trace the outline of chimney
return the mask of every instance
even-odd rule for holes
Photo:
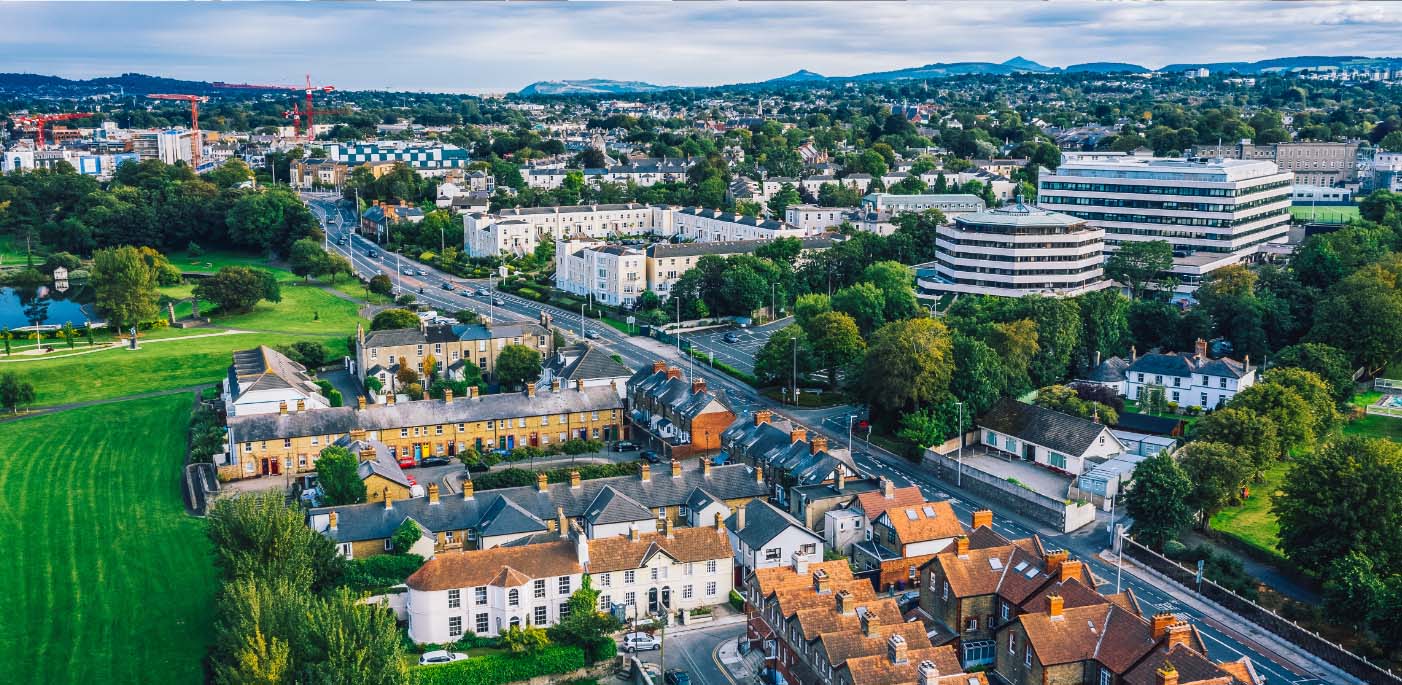
[[[469,398],[477,398],[479,390],[478,386],[474,385],[470,385],[468,389],[468,394]]]
[[[383,489],[383,499],[385,506],[385,510],[390,510],[393,508],[392,503],[392,497],[390,492],[388,488]]]
[[[840,615],[849,615],[855,612],[855,608],[851,603],[851,594],[847,590],[843,590],[836,593],[835,598],[835,611]]]
[[[296,403],[296,411],[300,413],[306,411],[306,405],[304,399],[298,399]]]
[[[682,375],[681,369],[677,367],[671,367],[666,370],[666,377],[669,379],[680,379]]]
[[[706,392],[706,383],[704,379],[697,378],[692,381],[691,386],[691,393],[694,394]]]
[[[577,489],[581,487],[581,476],[579,470],[572,470],[569,474],[569,483],[571,489]]]
[[[813,587],[816,594],[827,594],[830,590],[830,579],[826,571],[822,569],[818,569],[812,573]]]
[[[766,424],[770,422],[772,418],[772,412],[766,409],[764,410],[758,410],[754,412],[754,425],[758,426]]]
[[[836,469],[837,478],[836,476],[836,489],[840,492],[845,489],[846,483],[846,478],[845,469],[840,467]]]
[[[1195,343],[1195,355],[1198,360],[1207,360],[1207,341],[1202,338],[1198,338]]]
[[[746,522],[746,512],[747,506],[743,505],[738,507],[737,508],[735,514],[736,523],[735,525],[737,533],[744,530]]]
[[[800,551],[795,551],[791,557],[791,565],[792,569],[796,575],[804,575],[808,573],[808,559],[807,555]]]
[[[629,532],[629,537],[630,541],[634,542],[638,542],[640,539],[640,532],[636,525],[630,525]]]
[[[575,380],[575,390],[579,392],[583,392],[585,388],[585,383],[584,379],[580,378]]]
[[[888,499],[894,498],[894,482],[888,478],[883,476],[880,480],[883,498]]]
[[[474,498],[474,484],[472,480],[469,479],[462,482],[462,492],[464,500],[470,500]]]
[[[396,394],[393,392],[391,392],[386,395],[386,404],[390,406],[395,405],[396,401]]]
[[[528,398],[534,398],[536,395],[536,389],[534,381],[526,383],[526,388],[525,393]]]
[[[1170,651],[1177,645],[1188,646],[1192,629],[1191,625],[1185,622],[1179,621],[1167,627],[1167,640],[1164,646],[1166,650]]]
[[[538,492],[546,492],[548,489],[548,482],[547,475],[543,472],[539,472],[537,475],[537,486]]]
[[[796,426],[790,430],[790,436],[791,444],[797,442],[807,440],[807,432],[806,428],[800,426]]]
[[[764,481],[763,468],[756,465],[755,470],[755,483],[763,483]]]
[[[917,685],[936,685],[940,677],[940,673],[933,661],[927,659],[920,662],[918,666],[918,678]]]
[[[956,555],[961,558],[966,558],[969,553],[969,538],[965,535],[960,535],[955,540],[955,547]]]
[[[1064,600],[1059,594],[1052,594],[1047,597],[1048,601],[1048,607],[1047,612],[1049,617],[1053,619],[1059,619],[1063,618]]]
[[[1049,573],[1057,573],[1062,563],[1070,556],[1066,550],[1051,550],[1046,553],[1045,560],[1045,570]]]
[[[354,428],[349,432],[349,436],[352,441],[363,441],[366,437],[366,431],[361,428]]]
[[[444,402],[447,404],[451,404],[454,398],[453,392],[451,388],[444,388]]]
[[[1244,356],[1244,372],[1249,371],[1250,369],[1250,359],[1249,354]]]
[[[1137,361],[1137,349],[1133,344],[1131,347],[1131,362]]]
[[[288,412],[288,404],[284,401],[279,402],[279,415],[286,415]]]
[[[900,665],[908,662],[907,653],[907,644],[903,637],[898,634],[893,634],[887,642],[887,654],[890,661],[893,665]]]
[[[1101,351],[1096,350],[1094,354],[1094,359],[1093,363],[1092,368],[1098,368],[1101,364]]]
[[[569,533],[569,521],[565,514],[562,506],[557,506],[556,516],[557,522],[557,532],[563,537],[567,537]]]
[[[671,475],[673,478],[677,478],[681,476],[682,469],[680,460],[673,459],[671,462]]]
[[[1081,561],[1068,559],[1060,564],[1059,581],[1064,582],[1072,578],[1080,578],[1082,571],[1083,565]]]
[[[1155,685],[1178,685],[1179,681],[1179,675],[1174,666],[1165,660],[1163,665],[1155,671]]]
[[[874,611],[867,611],[860,614],[860,624],[862,634],[866,637],[874,637],[879,632],[880,620]]]
[[[657,360],[652,363],[652,367],[653,373],[664,371],[666,368],[666,361]]]
[[[982,527],[992,527],[993,517],[993,511],[986,509],[973,511],[971,522],[971,528],[975,530]]]
[[[1153,640],[1157,641],[1163,638],[1167,631],[1168,627],[1177,621],[1175,614],[1165,612],[1153,614],[1151,622],[1151,635]]]
[[[711,473],[712,464],[710,458],[702,458],[701,462],[702,464],[703,478],[709,478]]]
[[[669,517],[664,520],[663,532],[666,538],[669,539],[674,539],[674,521]]]
[[[640,467],[640,480],[643,482],[650,482],[650,465],[646,463],[642,463]]]
[[[551,380],[551,392],[557,393],[561,391],[561,382],[559,378],[555,378]]]
[[[435,505],[439,504],[439,486],[435,483],[431,483],[426,486],[428,499],[430,505]]]
[[[724,517],[722,513],[718,512],[715,515],[715,526],[716,530],[721,531],[725,530]]]
[[[363,395],[357,398],[357,408],[362,411],[366,409],[367,403],[366,399]]]
[[[816,455],[827,450],[828,444],[826,437],[816,436],[810,440],[810,454]]]
[[[338,530],[338,513],[332,510],[329,514],[329,529],[333,531]]]

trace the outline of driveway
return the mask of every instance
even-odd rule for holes
[[[326,370],[317,372],[317,378],[325,380],[331,383],[333,387],[341,393],[344,406],[356,406],[357,398],[361,396],[361,386],[359,380],[342,367],[334,370]]]

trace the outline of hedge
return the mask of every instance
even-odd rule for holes
[[[425,562],[419,555],[409,554],[384,554],[349,561],[346,565],[346,570],[341,580],[342,584],[357,591],[376,592],[402,583]]]
[[[579,471],[582,480],[630,475],[635,474],[639,471],[639,461],[602,464],[579,464],[574,466],[543,471],[547,476],[547,481],[553,483],[568,482],[571,471]],[[482,491],[513,487],[531,486],[537,483],[537,471],[519,468],[509,468],[473,476],[474,491]]]
[[[584,668],[585,664],[583,650],[573,646],[549,645],[533,654],[489,654],[447,664],[422,667],[412,670],[412,682],[416,685],[496,685],[528,680],[535,677],[572,672]]]

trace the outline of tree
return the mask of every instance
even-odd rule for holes
[[[419,328],[421,321],[417,314],[406,309],[393,308],[383,310],[377,313],[371,321],[370,331],[415,328]]]
[[[806,333],[798,324],[792,324],[773,333],[755,356],[754,365],[754,374],[761,384],[789,387],[796,385],[796,374],[805,374],[814,369],[813,352]]]
[[[545,629],[533,626],[523,627],[514,623],[509,628],[501,630],[499,636],[501,644],[514,654],[529,654],[537,652],[549,642]]]
[[[850,315],[840,312],[824,312],[813,317],[805,330],[813,352],[814,362],[817,367],[827,372],[829,388],[836,388],[839,371],[858,362],[861,358],[865,345],[855,322]]]
[[[830,299],[827,295],[814,293],[797,296],[795,302],[794,309],[795,323],[807,330],[810,321],[819,314],[832,310]]]
[[[264,300],[275,302],[281,302],[280,288],[275,276],[270,272],[243,266],[227,266],[221,268],[216,274],[199,282],[193,289],[193,295],[200,299],[214,303],[222,313],[229,314],[244,313],[251,311],[258,302]]]
[[[390,278],[384,274],[377,274],[371,278],[367,286],[369,291],[376,294],[387,296],[393,292],[393,284]]]
[[[412,548],[423,536],[423,532],[416,522],[406,517],[401,523],[391,537],[391,544],[396,554],[407,554]]]
[[[1105,275],[1129,287],[1134,298],[1139,299],[1150,286],[1162,287],[1166,282],[1173,264],[1172,248],[1167,241],[1156,240],[1152,241],[1127,241],[1108,257],[1105,266]]]
[[[503,347],[497,355],[495,374],[497,382],[505,386],[513,387],[535,379],[540,375],[542,367],[542,354],[535,349],[522,345],[510,344]]]
[[[333,541],[307,526],[304,511],[288,502],[281,492],[243,494],[218,500],[210,509],[206,529],[214,547],[216,567],[226,581],[244,578],[276,578],[315,592],[330,587],[340,578],[345,562],[337,553]]]
[[[111,329],[120,330],[156,319],[158,315],[158,302],[157,277],[138,249],[128,246],[101,250],[95,253],[91,278],[95,293],[95,305],[98,313],[106,319]]]
[[[966,414],[970,417],[981,415],[995,404],[998,399],[1003,396],[1006,385],[1005,371],[1001,360],[995,351],[980,339],[960,334],[956,331],[952,337],[954,368],[950,384],[950,393],[967,403]]]
[[[236,244],[286,254],[294,242],[302,238],[312,237],[319,240],[323,237],[318,223],[296,194],[281,188],[245,194],[233,203],[226,216],[228,236]]]
[[[435,378],[438,365],[438,359],[430,352],[422,361],[423,370],[425,378],[431,380]]]
[[[1233,397],[1228,406],[1267,418],[1275,424],[1279,440],[1280,456],[1284,458],[1313,446],[1320,427],[1308,403],[1291,388],[1271,383],[1260,382],[1241,390]]]
[[[864,334],[869,334],[885,323],[885,298],[883,292],[871,283],[864,282],[840,289],[831,298],[834,311],[845,313],[855,321],[859,330]]]
[[[1032,321],[1035,325],[1038,350],[1029,360],[1028,375],[1035,387],[1062,381],[1067,375],[1072,355],[1080,341],[1081,333],[1081,318],[1076,300],[1067,298],[1055,298],[1031,295],[1017,299],[1016,315]]]
[[[1382,369],[1402,350],[1402,291],[1397,286],[1396,275],[1374,263],[1364,267],[1331,287],[1317,305],[1314,325],[1309,335],[1312,341],[1326,343],[1339,349],[1352,351],[1355,361],[1372,369]]]
[[[1386,591],[1386,586],[1369,555],[1354,549],[1333,561],[1328,567],[1323,584],[1324,605],[1330,617],[1356,629],[1366,626],[1377,613]]]
[[[1181,463],[1193,486],[1189,499],[1189,505],[1199,513],[1199,527],[1207,531],[1212,516],[1229,504],[1236,500],[1254,471],[1250,458],[1242,455],[1242,450],[1223,443],[1199,441],[1193,441],[1184,448]]]
[[[32,404],[35,400],[36,395],[32,384],[22,379],[13,372],[6,372],[0,375],[0,405],[14,413],[18,412],[19,407]]]
[[[901,416],[899,428],[896,432],[897,436],[921,448],[926,448],[939,445],[959,432],[959,409],[952,398],[947,398],[938,405],[907,413]],[[965,416],[966,427],[971,417]]]
[[[77,337],[78,333],[70,321],[66,321],[58,333],[65,341],[70,349],[75,347],[74,339]]]
[[[43,265],[43,273],[52,274],[57,268],[62,267],[71,272],[81,267],[81,261],[77,256],[67,252],[60,251],[52,253],[45,258]]]
[[[1308,575],[1319,579],[1335,560],[1355,551],[1368,556],[1379,569],[1396,569],[1402,561],[1402,499],[1396,496],[1402,489],[1402,445],[1386,439],[1343,436],[1314,453],[1300,457],[1287,473],[1272,503],[1279,523],[1279,547],[1288,559]]]
[[[419,383],[421,378],[417,370],[406,365],[401,367],[396,374],[395,378],[398,385],[401,389],[405,386]]]
[[[783,220],[787,207],[801,203],[802,199],[797,191],[792,184],[784,183],[779,190],[769,201],[767,206],[771,216],[777,220]]]
[[[1035,323],[1028,319],[1020,319],[1009,322],[991,324],[986,327],[986,341],[989,347],[993,349],[1001,360],[1005,372],[1006,390],[1011,395],[1021,395],[1032,387],[1029,371],[1030,362],[1040,349],[1038,331]]]
[[[911,268],[899,262],[889,260],[877,262],[867,267],[862,274],[862,280],[875,286],[882,295],[884,300],[883,316],[886,321],[894,321],[915,316],[919,308],[913,285],[916,276]]]
[[[952,343],[947,329],[941,321],[926,318],[888,323],[873,334],[864,361],[861,383],[863,394],[873,408],[912,411],[942,399],[948,391],[953,369]]]
[[[1316,436],[1324,437],[1337,426],[1341,418],[1329,386],[1323,379],[1313,372],[1295,368],[1277,368],[1266,371],[1262,378],[1262,382],[1283,386],[1292,390],[1306,403],[1313,418],[1313,429]]]
[[[1053,385],[1039,389],[1033,404],[1046,408],[1087,419],[1095,419],[1104,424],[1111,425],[1117,424],[1119,416],[1117,410],[1105,404],[1083,399],[1076,388],[1062,385]]]
[[[305,643],[297,651],[303,652],[305,683],[342,683],[350,685],[406,685],[411,681],[394,613],[388,606],[363,602],[360,596],[343,587],[325,598],[312,602],[306,617]]]
[[[1341,404],[1348,401],[1354,393],[1356,386],[1350,366],[1348,355],[1339,349],[1322,343],[1310,343],[1306,342],[1284,348],[1277,352],[1272,361],[1274,368],[1297,368],[1316,373],[1328,386],[1335,401]]]
[[[307,280],[313,275],[321,273],[327,268],[330,256],[322,247],[321,243],[312,239],[304,238],[293,243],[289,256],[290,267],[293,273],[300,276]]]
[[[1242,457],[1251,465],[1251,476],[1259,478],[1281,453],[1278,431],[1274,421],[1268,417],[1233,406],[1229,406],[1208,414],[1195,423],[1191,432],[1191,440],[1224,444],[1241,451]]]
[[[1174,458],[1164,451],[1139,463],[1134,470],[1133,484],[1127,494],[1126,504],[1128,514],[1134,519],[1133,532],[1135,539],[1148,546],[1160,551],[1168,540],[1174,539],[1178,532],[1191,523],[1193,513],[1188,503],[1193,491],[1192,481]]]
[[[367,496],[366,487],[358,472],[360,458],[343,447],[333,445],[322,450],[316,462],[318,482],[328,505],[335,506],[365,502]]]
[[[1097,352],[1105,358],[1121,354],[1126,348],[1129,338],[1129,327],[1128,316],[1130,301],[1114,289],[1108,288],[1085,294],[1077,298],[1081,320],[1081,334],[1079,342],[1081,358],[1087,366],[1092,365]]]
[[[764,242],[754,249],[754,256],[763,259],[767,259],[776,263],[788,264],[792,268],[802,249],[802,242],[797,238],[785,237]]]
[[[336,284],[338,276],[342,275],[351,276],[355,275],[354,269],[350,261],[345,257],[339,254],[327,253],[326,257],[316,275],[321,276],[328,276],[332,284]]]
[[[568,614],[546,630],[547,638],[555,644],[579,646],[584,652],[586,664],[593,664],[606,656],[606,647],[611,638],[609,636],[619,628],[619,623],[611,614],[599,611],[599,592],[592,587],[591,575],[585,574],[580,589],[573,592],[567,602]]]
[[[254,179],[254,173],[243,160],[236,158],[230,158],[214,169],[204,174],[204,178],[220,188],[232,188],[246,182]]]

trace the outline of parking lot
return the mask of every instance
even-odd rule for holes
[[[685,333],[681,336],[695,348],[703,352],[715,354],[713,358],[747,374],[753,374],[755,356],[766,343],[773,332],[785,327],[794,321],[789,317],[760,326],[746,328],[730,327],[710,329],[693,333]],[[726,342],[725,337],[733,332],[736,342]]]

